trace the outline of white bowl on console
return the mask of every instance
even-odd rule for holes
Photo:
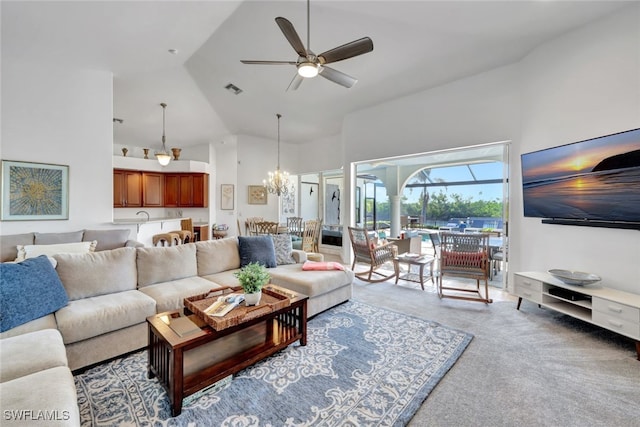
[[[595,274],[583,272],[566,270],[562,269],[550,269],[548,273],[567,284],[581,286],[588,285],[600,281],[601,277]]]

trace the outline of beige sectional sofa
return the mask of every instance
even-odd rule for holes
[[[0,339],[46,328],[57,328],[63,337],[70,368],[76,370],[146,346],[147,342],[146,318],[153,314],[182,307],[184,298],[223,286],[235,286],[239,284],[233,273],[240,268],[237,237],[205,241],[170,247],[126,247],[84,254],[69,253],[52,255],[57,264],[56,270],[69,298],[69,303],[54,313],[13,328],[0,334]],[[326,271],[303,271],[302,266],[306,259],[305,251],[292,250],[296,264],[282,265],[269,269],[272,283],[309,296],[308,309],[309,317],[350,299],[353,274],[349,269]]]
[[[69,412],[71,419],[61,425],[76,425],[77,413],[75,389],[71,372],[147,346],[148,336],[146,318],[150,315],[183,307],[184,298],[224,286],[237,286],[238,282],[233,273],[239,270],[240,264],[238,237],[205,241],[170,247],[122,247],[87,253],[67,253],[53,255],[57,273],[69,299],[68,304],[55,312],[12,328],[0,334],[0,355],[2,363],[0,391],[3,411],[19,408],[45,408],[29,401],[10,398],[19,395],[27,399],[34,397],[29,390],[48,383],[50,397],[57,396],[60,400],[48,405]],[[351,299],[353,272],[349,270],[303,271],[302,267],[306,259],[306,252],[291,250],[295,264],[281,265],[269,269],[272,283],[309,296],[308,317]],[[33,352],[31,342],[54,350]]]

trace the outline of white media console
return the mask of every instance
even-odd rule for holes
[[[517,309],[519,309],[523,298],[537,304],[596,325],[633,339],[636,341],[637,357],[640,361],[640,295],[635,294],[604,287],[598,284],[583,286],[578,286],[566,284],[547,273],[539,272],[520,272],[514,274],[514,292],[518,297]]]

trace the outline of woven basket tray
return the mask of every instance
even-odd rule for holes
[[[241,288],[222,287],[224,288],[212,290],[206,293],[184,298],[184,306],[192,312],[215,330],[219,331],[248,321],[288,306],[292,303],[287,296],[273,292],[263,288],[260,303],[255,306],[245,306],[243,302],[224,316],[220,317],[207,315],[203,312],[221,296],[239,291]]]

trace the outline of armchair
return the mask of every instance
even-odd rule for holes
[[[440,298],[450,298],[489,303],[493,302],[488,295],[488,282],[490,265],[489,254],[489,234],[453,233],[442,233],[441,238],[438,283],[438,294]],[[443,279],[444,275],[476,279],[476,289],[450,286],[444,286]],[[484,280],[484,296],[481,291],[480,280]],[[466,296],[461,294],[470,292],[478,296]],[[445,294],[446,290],[456,291],[456,294]]]
[[[351,242],[354,255],[354,260],[351,269],[355,272],[354,268],[356,263],[368,264],[368,270],[354,274],[362,280],[372,283],[385,281],[396,276],[395,268],[392,272],[383,272],[377,271],[387,262],[392,261],[397,255],[397,246],[392,243],[388,243],[383,245],[376,245],[369,237],[368,231],[363,228],[348,227]],[[382,277],[376,279],[372,278],[374,274]]]

